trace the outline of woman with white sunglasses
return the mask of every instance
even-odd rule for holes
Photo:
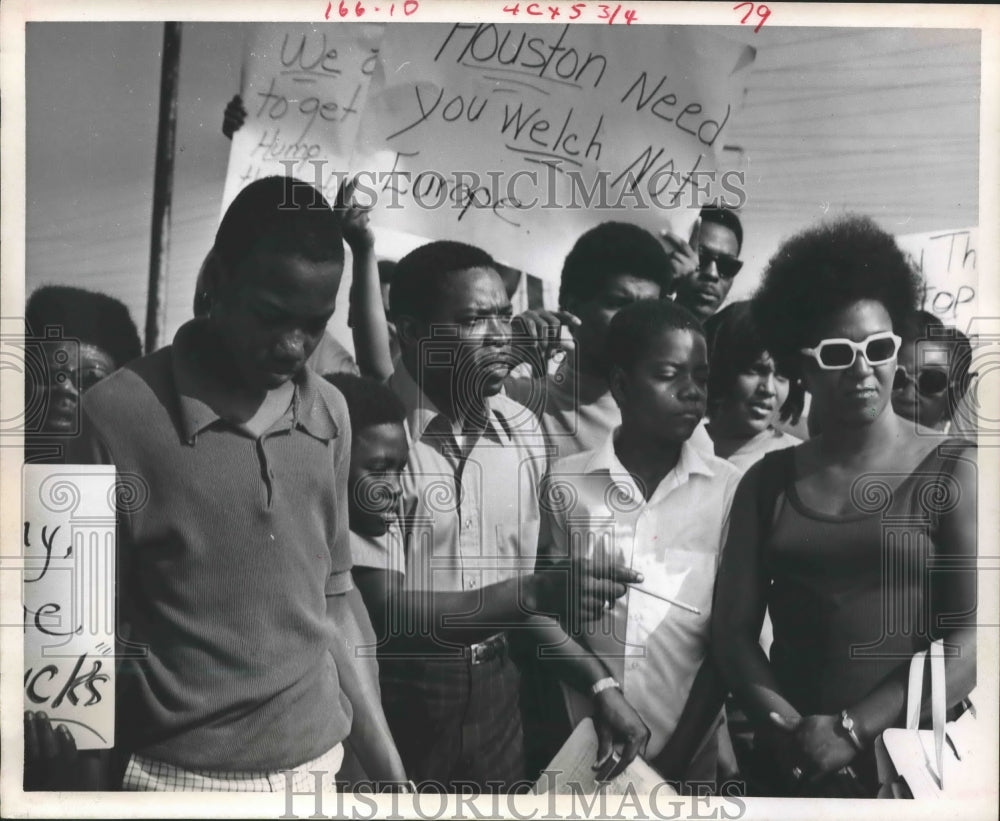
[[[808,388],[823,433],[796,447],[771,453],[747,472],[736,495],[713,608],[713,656],[755,726],[756,761],[767,761],[766,794],[863,797],[877,792],[873,745],[883,729],[903,725],[908,668],[911,656],[942,636],[952,649],[946,664],[949,707],[958,708],[975,681],[976,535],[975,451],[967,441],[926,436],[894,413],[891,400],[902,326],[912,319],[919,285],[893,239],[867,218],[850,217],[803,232],[785,243],[770,262],[751,306],[764,342],[780,369]],[[757,643],[765,607],[773,620],[774,638],[769,659]],[[930,572],[945,560],[952,572]]]

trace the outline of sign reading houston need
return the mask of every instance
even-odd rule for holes
[[[253,28],[245,53],[247,123],[235,136],[223,204],[247,183],[265,174],[291,174],[319,187],[331,201],[346,173],[359,175],[359,187],[375,204],[371,217],[376,228],[432,239],[458,236],[483,247],[507,264],[552,280],[576,236],[607,219],[627,219],[650,228],[663,229],[666,209],[678,229],[707,199],[743,202],[740,183],[717,173],[716,153],[738,103],[754,51],[705,29],[686,27],[630,27],[456,23],[413,26],[314,26],[262,25]]]

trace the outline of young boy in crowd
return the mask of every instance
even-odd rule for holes
[[[577,239],[562,265],[559,293],[560,312],[527,311],[514,319],[514,351],[517,358],[530,361],[539,377],[506,379],[506,395],[534,411],[550,445],[558,458],[597,448],[621,421],[620,411],[610,389],[607,344],[608,325],[619,310],[639,300],[666,298],[671,291],[672,262],[660,240],[644,229],[631,223],[608,221],[588,230]],[[522,697],[528,770],[534,776],[549,762],[571,730],[560,686],[531,656],[522,665],[525,674]],[[554,373],[545,373],[554,346],[559,344],[560,322],[568,327],[574,344]]]
[[[352,648],[364,643],[356,591],[351,583],[347,485],[351,447],[350,423],[342,395],[305,365],[334,310],[344,259],[340,220],[318,190],[289,178],[269,177],[250,184],[231,203],[216,234],[212,265],[204,282],[206,315],[181,326],[172,345],[140,359],[104,380],[83,398],[83,434],[75,441],[71,461],[114,465],[148,492],[141,502],[121,510],[118,535],[119,634],[144,653],[121,662],[118,683],[118,744],[129,756],[122,786],[127,790],[284,791],[289,769],[294,790],[316,789],[312,771],[322,771],[324,789],[333,789],[352,721],[384,727],[384,715],[368,694]],[[395,750],[376,745],[355,751],[372,780],[405,781]]]
[[[370,589],[371,579],[377,576],[367,564],[373,550],[380,551],[372,540],[382,537],[400,539],[397,518],[402,489],[401,475],[406,465],[409,449],[404,426],[405,410],[401,402],[387,386],[373,379],[345,373],[337,373],[325,376],[345,397],[352,428],[351,459],[348,477],[348,501],[351,553],[356,563],[352,570],[352,577],[362,596]],[[376,654],[378,636],[385,636],[385,609],[370,596],[364,603],[366,611],[357,615],[363,630],[363,643],[351,649],[366,680],[363,696],[371,701],[370,713],[382,709]],[[347,740],[344,766],[338,780],[351,787],[368,778],[353,752],[355,747],[376,744],[386,746],[398,757],[391,735],[385,735],[386,726],[380,723],[356,721]]]
[[[727,526],[728,512],[741,473],[731,464],[694,448],[688,440],[705,414],[708,373],[706,343],[700,323],[685,309],[667,300],[646,300],[621,309],[610,323],[607,339],[611,390],[621,413],[621,423],[598,448],[564,458],[554,465],[547,480],[550,497],[571,500],[566,506],[546,506],[540,543],[550,542],[550,555],[565,556],[591,545],[596,558],[617,560],[645,576],[643,585],[634,586],[607,610],[602,621],[583,627],[573,635],[611,668],[625,695],[652,732],[647,749],[648,761],[669,781],[714,782],[716,775],[716,737],[725,691],[707,657],[713,585]],[[574,723],[584,716],[587,705],[567,694]]]

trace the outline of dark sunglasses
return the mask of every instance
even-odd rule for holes
[[[698,248],[700,269],[705,272],[714,261],[720,278],[728,280],[734,278],[742,267],[743,261],[729,254],[719,253],[706,248]]]
[[[896,372],[893,384],[893,391],[904,390],[910,383],[915,383],[917,392],[923,396],[935,396],[943,393],[949,388],[949,375],[942,370],[930,369],[920,370],[915,377],[900,365]]]

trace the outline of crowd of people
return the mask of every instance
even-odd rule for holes
[[[369,782],[423,790],[513,792],[527,790],[582,718],[592,716],[599,741],[594,770],[612,779],[638,755],[681,791],[741,782],[750,795],[873,797],[879,788],[872,749],[882,730],[904,723],[908,659],[939,637],[958,649],[946,659],[948,707],[957,714],[975,683],[975,572],[958,569],[927,582],[932,557],[968,558],[977,552],[974,434],[956,423],[972,378],[970,341],[918,308],[919,282],[892,238],[867,217],[844,217],[804,231],[777,248],[752,299],[723,306],[741,265],[742,223],[730,208],[706,205],[687,238],[608,221],[579,236],[561,271],[558,310],[514,314],[499,264],[483,249],[458,241],[431,241],[392,263],[379,262],[366,210],[353,204],[349,185],[332,206],[307,184],[272,176],[249,184],[229,205],[199,276],[193,314],[168,346],[140,357],[139,336],[120,301],[75,288],[42,287],[30,296],[26,315],[33,336],[57,327],[66,342],[44,344],[48,379],[30,386],[25,406],[39,409],[37,431],[26,436],[26,461],[112,464],[148,485],[148,503],[119,517],[118,636],[148,653],[118,660],[116,748],[76,752],[71,735],[42,713],[25,713],[25,786],[36,789],[284,791],[286,771],[295,771],[295,790],[312,789],[316,770],[331,791]],[[891,583],[883,577],[883,517],[906,514],[912,524],[914,572]],[[355,358],[325,331],[340,290],[347,241],[352,253],[351,321]],[[957,497],[943,502],[923,486],[943,475]],[[879,506],[860,488],[869,476],[889,489]]]

